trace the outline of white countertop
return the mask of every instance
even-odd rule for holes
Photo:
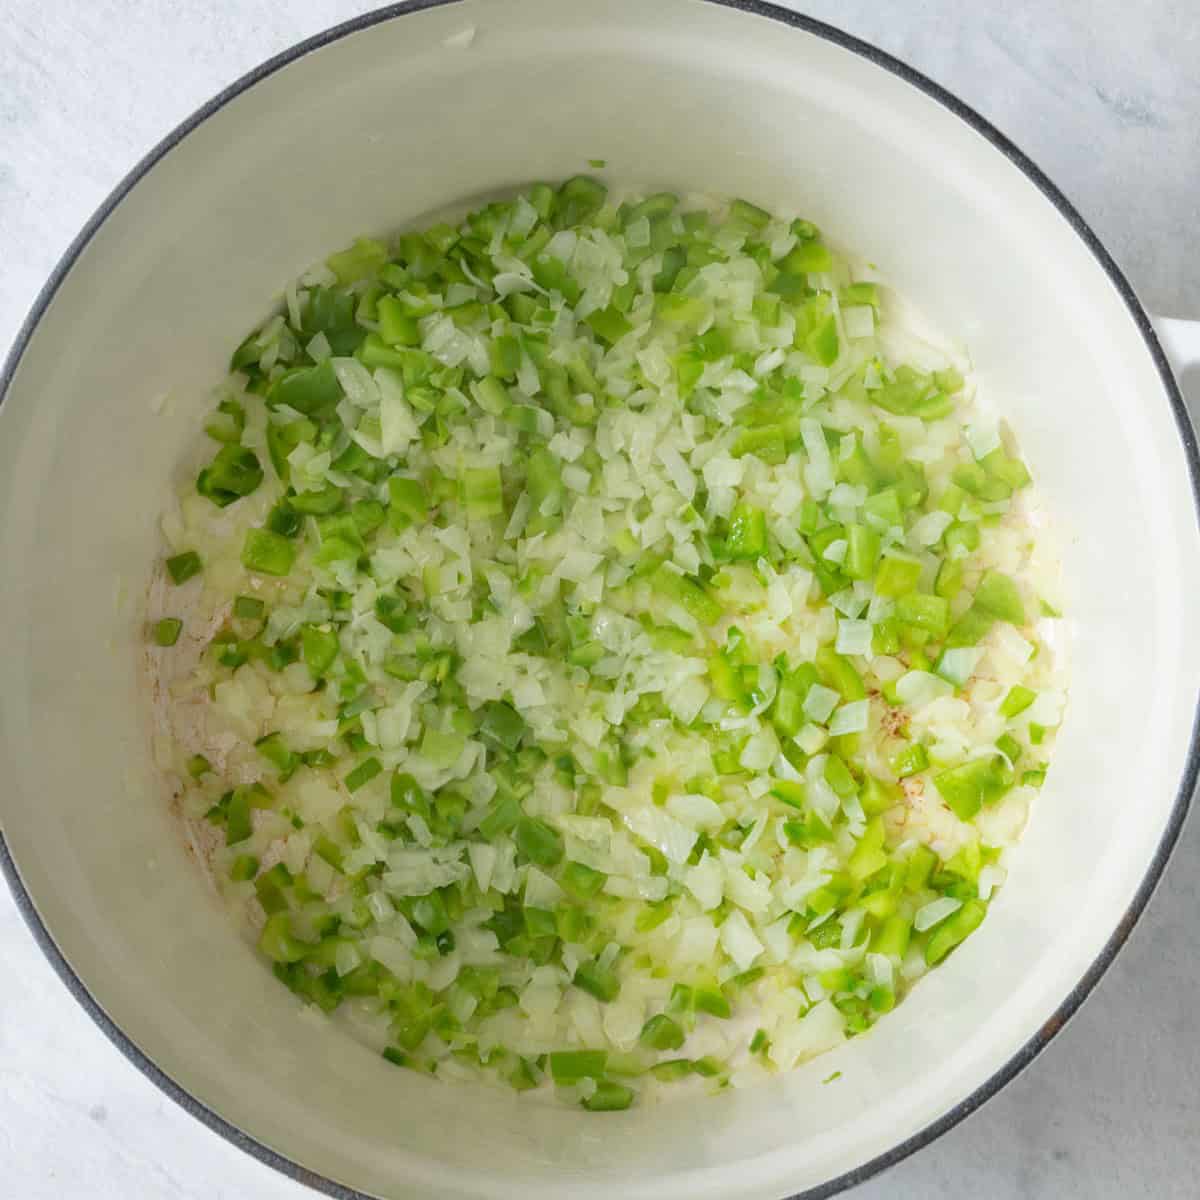
[[[871,0],[811,0],[797,6],[897,54],[955,92],[1009,134],[1071,196],[1154,312],[1200,317],[1200,257],[1195,253],[1200,201],[1200,31],[1192,0],[1018,0],[999,6],[932,0],[879,4]],[[1200,822],[1187,826],[1158,893],[1130,942],[1082,1011],[1028,1070],[976,1115],[895,1169],[852,1192],[854,1200],[894,1197],[1059,1200],[1193,1197],[1200,1118],[1200,888]],[[4,0],[0,58],[0,348],[8,343],[59,254],[115,183],[164,134],[225,84],[295,41],[374,6],[352,0],[54,0]],[[314,1195],[225,1143],[169,1101],[110,1045],[55,978],[7,895],[0,889],[0,1195],[20,1200],[301,1200]]]

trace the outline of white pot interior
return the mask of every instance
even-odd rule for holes
[[[67,275],[29,343],[0,414],[0,608],[8,681],[0,696],[0,821],[23,880],[55,942],[103,1009],[171,1078],[224,1118],[315,1173],[379,1196],[774,1197],[820,1184],[885,1152],[951,1110],[1038,1033],[1113,935],[1148,870],[1175,804],[1195,713],[1200,646],[1184,602],[1197,583],[1200,545],[1184,453],[1161,380],[1128,308],[1093,254],[1031,181],[980,134],[910,84],[832,42],[758,15],[691,0],[564,5],[554,0],[468,0],[384,21],[303,56],[215,111],[157,163],[110,214]],[[531,180],[571,175],[603,156],[610,181],[742,195],[762,205],[798,210],[875,261],[946,334],[971,346],[983,387],[1001,399],[1061,531],[1073,633],[1071,703],[1057,757],[1008,883],[984,928],[871,1034],[761,1089],[604,1118],[540,1107],[499,1092],[450,1087],[393,1068],[335,1029],[314,1027],[233,932],[186,853],[151,765],[136,677],[142,583],[159,548],[156,520],[230,348],[292,274],[362,231],[386,231],[446,205]],[[153,415],[151,400],[170,391],[166,412]],[[469,46],[445,41],[473,25]]]

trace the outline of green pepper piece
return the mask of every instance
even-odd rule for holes
[[[595,1092],[581,1101],[582,1107],[591,1112],[623,1111],[630,1107],[634,1098],[634,1092],[629,1087],[607,1080],[603,1080],[597,1083]]]
[[[252,528],[247,531],[241,557],[242,563],[249,569],[259,573],[275,576],[285,576],[290,572],[296,556],[295,546],[286,538],[265,528]]]
[[[341,398],[343,393],[333,368],[332,361],[328,359],[316,366],[291,370],[278,378],[272,385],[267,395],[267,403],[273,407],[285,405],[307,416],[313,416],[331,411]]]
[[[984,612],[994,617],[1019,626],[1025,623],[1024,607],[1016,583],[1008,576],[998,571],[990,570],[984,574],[974,598],[974,605]]]
[[[228,444],[222,446],[210,464],[199,472],[196,486],[198,491],[220,507],[226,507],[238,499],[254,492],[263,480],[263,470],[254,452],[240,445]]]
[[[555,829],[539,819],[527,817],[523,817],[517,822],[514,837],[519,852],[527,859],[542,867],[553,867],[562,859],[564,848],[562,837]]]
[[[936,927],[932,932],[925,948],[925,958],[928,965],[934,965],[939,962],[981,924],[986,915],[987,907],[984,902],[977,900],[968,900],[949,918]]]

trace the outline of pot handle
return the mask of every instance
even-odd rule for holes
[[[1177,378],[1182,382],[1184,374],[1191,368],[1200,367],[1200,321],[1154,316],[1151,320]]]

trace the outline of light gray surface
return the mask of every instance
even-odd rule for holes
[[[1149,307],[1160,313],[1200,317],[1200,263],[1192,252],[1200,198],[1200,76],[1195,71],[1200,31],[1190,0],[1016,2],[997,8],[940,0],[890,4],[814,0],[802,8],[890,50],[948,87],[1003,129],[1061,185],[1112,251]],[[1140,929],[1085,1008],[1032,1067],[978,1114],[909,1161],[852,1193],[856,1200],[896,1197],[1070,1198],[1193,1197],[1199,1190],[1191,1169],[1200,1128],[1200,965],[1196,960],[1200,824],[1192,821]],[[1,0],[0,5],[0,345],[7,344],[60,253],[114,184],[170,128],[237,76],[296,40],[371,7],[342,0],[180,0],[160,2]],[[0,1192],[17,1200],[235,1200],[299,1200],[312,1195],[235,1150],[170,1103],[107,1043],[53,977],[6,895],[0,895],[0,1158],[5,1176]]]

